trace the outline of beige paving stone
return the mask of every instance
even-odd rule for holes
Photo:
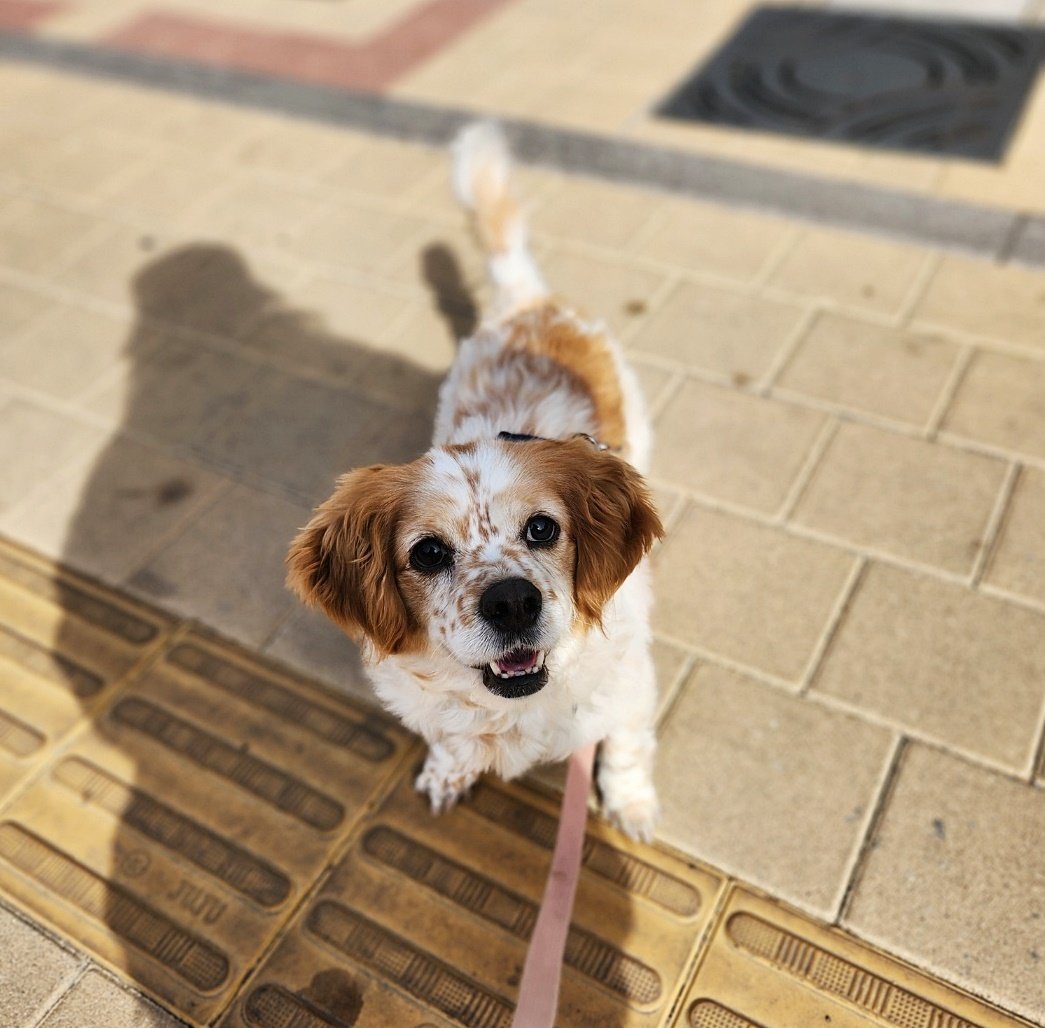
[[[135,329],[115,376],[102,379],[97,389],[84,398],[84,405],[90,412],[139,435],[182,450],[201,446],[217,426],[232,418],[257,393],[266,371],[257,364],[195,340],[178,338],[163,330]]]
[[[735,516],[689,506],[653,558],[655,571],[655,629],[667,636],[788,681],[800,679],[853,567],[853,558],[829,546],[793,537],[781,530],[757,524]]]
[[[653,465],[655,475],[712,498],[770,513],[779,511],[827,418],[820,413],[688,379],[674,395],[656,424],[657,441]]]
[[[684,671],[690,664],[691,656],[681,647],[662,639],[654,638],[651,645],[651,653],[654,661],[658,698],[658,718],[663,718],[676,694]]]
[[[597,76],[578,74],[553,83],[543,91],[534,91],[532,114],[554,108],[556,123],[585,131],[615,132],[631,118],[642,113],[650,98],[650,88],[646,82],[621,79],[611,76]]]
[[[158,449],[119,436],[75,462],[52,481],[44,494],[16,507],[9,516],[0,516],[0,529],[58,560],[103,580],[118,582],[138,566],[167,535],[211,501],[224,480],[187,461],[175,458]]]
[[[458,306],[468,302],[475,304],[489,295],[487,268],[483,248],[462,216],[451,222],[426,220],[419,223],[419,231],[381,273],[414,290],[420,288],[439,293],[448,302]],[[541,250],[538,243],[534,249]]]
[[[376,709],[380,705],[366,676],[357,645],[325,615],[296,603],[291,614],[275,633],[265,648],[264,653],[299,672],[321,680],[335,690]]]
[[[234,164],[253,170],[291,176],[299,180],[320,180],[340,162],[345,161],[364,145],[361,137],[329,126],[272,118],[270,123],[260,127],[230,151],[229,158]]]
[[[6,225],[7,220],[15,217],[21,214],[25,207],[26,202],[26,198],[20,194],[15,192],[8,194],[0,194],[0,225]]]
[[[376,208],[342,202],[335,208],[315,211],[300,227],[293,244],[294,252],[308,260],[330,265],[340,265],[370,271],[389,264],[410,240],[419,237],[426,228],[425,222],[411,215],[394,213]]]
[[[700,271],[744,281],[756,278],[793,229],[786,221],[742,210],[687,199],[667,201],[652,222],[629,247],[630,252],[691,271]]]
[[[105,88],[97,81],[81,75],[69,74],[59,70],[53,65],[46,67],[26,64],[21,66],[12,61],[6,62],[0,88],[7,102],[2,112],[3,118],[17,124],[23,124],[59,133],[78,128],[96,119],[107,104],[108,99]]]
[[[6,219],[0,237],[0,263],[20,271],[47,276],[57,273],[63,260],[77,244],[85,241],[105,223],[94,216],[54,204],[27,197],[21,199],[18,209]]]
[[[40,486],[79,455],[97,447],[105,433],[95,426],[16,397],[0,407],[0,465],[4,470],[0,478],[0,512],[5,511],[22,501],[27,492]]]
[[[290,246],[308,220],[325,215],[326,206],[322,201],[295,188],[260,178],[229,175],[224,184],[186,218],[186,229],[209,239],[219,239],[251,248],[277,248]]]
[[[273,372],[250,386],[251,402],[229,407],[228,413],[194,438],[195,451],[218,466],[254,480],[262,479],[313,505],[328,496],[337,477],[354,466],[411,460],[422,453],[430,444],[438,377],[376,350],[372,356],[355,353],[356,381],[350,386],[307,380]]]
[[[670,384],[675,382],[676,376],[658,367],[651,366],[633,359],[628,362],[638,378],[643,396],[649,409],[654,409]]]
[[[438,169],[446,173],[446,156],[442,150],[396,141],[367,138],[364,145],[350,153],[323,177],[324,184],[337,191],[353,192],[402,200]]]
[[[983,543],[984,535],[1006,472],[1002,461],[856,423],[842,423],[838,429],[793,514],[794,522],[852,544],[941,568],[957,574],[969,573]]]
[[[128,580],[127,587],[147,600],[188,617],[197,618],[216,631],[251,646],[260,647],[291,610],[295,601],[284,587],[284,559],[290,540],[312,512],[307,508],[245,486],[234,486],[188,525]]]
[[[830,921],[838,909],[893,749],[892,733],[719,668],[702,665],[690,676],[660,730],[657,785],[664,813],[657,834],[669,843]]]
[[[1045,459],[1045,362],[980,351],[975,355],[961,382],[944,420],[943,430],[947,435],[985,443],[1018,453]]]
[[[131,328],[129,321],[68,304],[60,304],[20,333],[0,339],[0,376],[52,396],[67,399],[79,395],[117,362],[127,346]]]
[[[122,218],[151,221],[158,220],[163,224],[181,221],[212,194],[220,191],[229,172],[211,160],[210,154],[199,154],[169,147],[162,150],[128,176],[121,178],[105,196],[105,209]],[[220,215],[214,223],[221,224]]]
[[[155,1004],[134,992],[97,968],[92,967],[62,997],[40,1024],[39,1028],[177,1028],[184,1023]]]
[[[937,192],[944,197],[977,204],[994,206],[1022,212],[1045,213],[1045,203],[1039,183],[1045,175],[1045,156],[1028,152],[1017,154],[1014,144],[1008,145],[1005,163],[1000,166],[980,161],[948,161],[937,187]],[[1039,125],[1034,127],[1040,136],[1040,118]]]
[[[135,139],[139,148],[162,141],[173,142],[175,136],[184,137],[184,128],[191,120],[194,108],[198,119],[207,120],[203,109],[213,106],[189,99],[172,91],[144,89],[129,84],[109,81],[105,86],[103,99],[84,123],[85,127],[95,131],[101,124],[110,132],[128,139]],[[229,145],[228,127],[226,123],[224,135],[198,139],[200,152],[211,152],[220,147]],[[80,76],[65,82],[74,81],[81,89],[86,82],[96,89],[100,83]],[[113,0],[113,6],[126,5],[133,0]],[[242,117],[247,118],[247,111],[241,111]]]
[[[928,154],[907,153],[883,151],[875,152],[867,150],[858,175],[864,179],[885,186],[908,191],[931,191],[936,187],[945,168],[952,162],[935,158]]]
[[[540,264],[550,288],[585,315],[606,322],[618,336],[631,326],[634,319],[647,310],[666,279],[659,273],[629,265],[579,254],[556,251],[542,258]]]
[[[427,301],[414,301],[409,306],[409,312],[393,331],[382,339],[382,350],[411,362],[437,375],[445,374],[456,355],[458,339],[465,337],[457,331],[472,320],[467,312],[459,316],[453,311],[443,313]]]
[[[947,255],[931,280],[924,296],[913,313],[916,322],[1040,350],[1045,349],[1045,271],[1010,265],[1000,265],[964,257]]]
[[[680,515],[682,510],[687,503],[687,499],[681,491],[658,484],[654,484],[651,488],[651,492],[654,502],[666,531],[670,531],[676,517]]]
[[[1033,468],[1023,468],[1020,473],[986,577],[987,583],[1005,591],[1029,598],[1045,605],[1045,471]]]
[[[10,283],[0,282],[0,334],[6,335],[21,328],[48,309],[53,302],[42,294]]]
[[[1045,615],[917,574],[872,562],[847,609],[814,683],[814,690],[942,744],[1017,773],[1029,773],[1040,728],[1042,705],[1045,694]]]
[[[966,763],[949,754],[915,744],[908,749],[844,920],[845,926],[870,941],[1039,1024],[1045,1013],[1045,979],[1041,967],[1045,937],[1045,878],[1041,873],[1041,841],[1045,836],[1045,792]]]
[[[242,334],[242,342],[272,355],[280,355],[292,359],[296,366],[309,366],[307,339],[317,334],[335,350],[340,343],[371,345],[394,328],[404,317],[404,310],[411,301],[402,289],[382,283],[318,273],[295,285],[282,296],[258,305],[255,310],[259,315]]]
[[[44,1011],[49,1000],[72,980],[82,962],[82,958],[57,944],[36,928],[0,906],[0,1024],[17,1028],[35,1024]]]
[[[773,286],[802,296],[822,298],[844,306],[886,314],[898,313],[914,282],[930,258],[928,251],[916,247],[833,229],[807,229],[770,280]]]
[[[661,308],[642,324],[627,343],[634,351],[668,358],[694,368],[724,376],[738,384],[760,379],[768,370],[800,322],[804,312],[798,305],[749,295],[694,282],[681,282],[673,289]]]
[[[35,126],[30,131],[17,127],[0,127],[0,151],[5,154],[0,176],[32,189],[80,199],[100,197],[142,156],[140,150],[126,141],[117,140],[112,134],[98,131],[55,135]]]
[[[103,110],[101,117],[107,126],[123,129],[133,141],[136,149],[140,149],[142,136],[204,154],[222,154],[234,151],[240,141],[249,137],[258,124],[267,122],[267,115],[254,113],[238,105],[227,105],[213,101],[202,101],[195,97],[173,94],[161,95],[151,90],[147,92],[132,88],[119,91]]]
[[[62,271],[62,285],[97,298],[126,305],[135,305],[143,299],[138,295],[138,276],[142,271],[169,255],[183,238],[171,231],[121,225],[114,227],[91,244]]]
[[[778,381],[778,388],[789,393],[812,397],[843,408],[922,426],[928,422],[960,352],[956,344],[938,337],[895,330],[831,313],[823,313],[814,323]]]
[[[563,179],[559,187],[542,201],[530,216],[530,224],[535,234],[576,240],[587,244],[615,248],[626,247],[665,202],[661,195],[634,188],[578,177]]]
[[[236,339],[262,315],[279,308],[284,293],[292,296],[302,275],[299,262],[267,253],[247,252],[225,244],[196,241],[156,252],[132,278],[131,283],[137,314],[142,318],[228,341]]]

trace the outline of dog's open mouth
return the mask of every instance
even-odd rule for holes
[[[515,650],[484,666],[482,670],[484,685],[496,695],[505,698],[520,698],[534,694],[546,684],[548,675],[545,663],[546,655],[544,651],[532,650]]]

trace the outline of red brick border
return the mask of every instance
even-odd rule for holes
[[[0,28],[7,30],[32,30],[39,23],[67,9],[69,5],[59,0],[0,0]]]
[[[318,84],[380,92],[425,60],[445,48],[469,28],[511,0],[429,0],[365,43],[334,42],[309,34],[259,29],[182,14],[157,11],[145,14],[99,42],[110,47],[191,60]]]

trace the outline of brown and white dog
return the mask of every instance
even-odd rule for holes
[[[453,805],[487,769],[512,779],[539,763],[561,760],[586,742],[601,742],[598,783],[605,812],[633,837],[650,838],[658,809],[653,783],[655,681],[650,652],[648,551],[663,529],[640,473],[647,465],[652,435],[637,382],[603,325],[590,322],[552,298],[527,249],[525,224],[510,187],[508,150],[497,126],[481,122],[464,129],[455,144],[454,185],[460,200],[473,214],[494,287],[493,308],[475,335],[465,341],[441,389],[432,449],[407,465],[369,467],[347,473],[294,541],[288,559],[290,587],[308,604],[320,607],[360,643],[379,700],[430,745],[417,784],[437,813]]]

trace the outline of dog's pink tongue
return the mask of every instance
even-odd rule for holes
[[[536,651],[518,651],[509,654],[497,661],[497,665],[501,672],[507,674],[528,670],[535,664],[537,655]]]

